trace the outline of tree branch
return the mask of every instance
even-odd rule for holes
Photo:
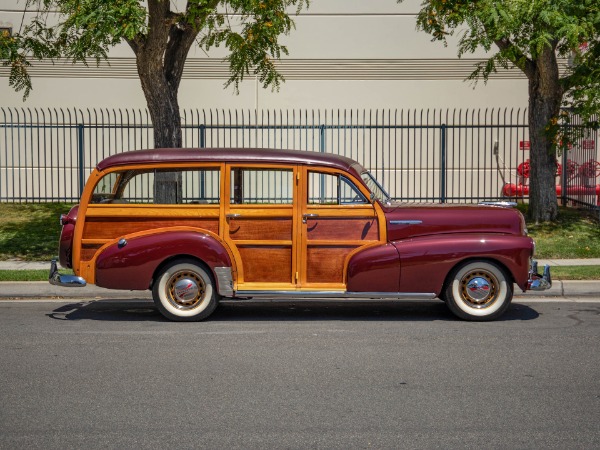
[[[511,54],[513,56],[508,58],[520,69],[523,71],[528,78],[533,78],[536,68],[535,62],[529,58],[523,53],[507,38],[502,38],[494,40],[495,43],[502,52]]]

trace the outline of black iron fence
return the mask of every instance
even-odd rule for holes
[[[523,109],[447,110],[279,110],[275,111],[221,110],[182,110],[184,147],[256,147],[297,149],[340,154],[353,158],[370,170],[394,199],[409,202],[469,202],[526,199],[529,192],[529,147],[527,111]],[[97,162],[110,155],[127,150],[153,148],[152,127],[148,112],[144,110],[0,108],[0,201],[27,202],[52,201],[77,202],[87,177]],[[596,131],[558,157],[556,190],[562,200],[593,208],[600,208],[600,158]]]

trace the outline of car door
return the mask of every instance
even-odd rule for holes
[[[385,238],[375,206],[370,200],[368,190],[343,172],[332,169],[315,169],[304,167],[301,174],[302,184],[300,220],[301,239],[299,251],[299,284],[302,289],[321,290],[345,290],[347,263],[351,255],[367,247],[377,245]]]
[[[236,261],[236,291],[250,290],[257,291],[284,290],[295,289],[297,284],[298,212],[297,200],[298,196],[298,169],[295,165],[258,164],[254,165],[244,164],[228,164],[225,169],[225,205],[224,238],[230,247]]]

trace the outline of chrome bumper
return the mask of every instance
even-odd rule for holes
[[[88,283],[81,277],[73,275],[63,275],[58,272],[57,263],[55,259],[51,261],[51,266],[49,276],[49,283],[53,285],[59,286],[70,287],[85,287]]]
[[[552,282],[550,270],[550,266],[545,264],[544,270],[542,276],[538,272],[538,265],[537,261],[533,260],[531,266],[529,274],[528,285],[528,290],[537,291],[542,291],[550,289],[552,286]]]

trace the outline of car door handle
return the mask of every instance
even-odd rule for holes
[[[302,222],[305,224],[307,223],[307,219],[313,219],[319,217],[319,215],[317,214],[303,214],[302,218]]]
[[[226,214],[226,218],[229,219],[241,218],[241,214],[233,213],[229,213],[231,214]]]

